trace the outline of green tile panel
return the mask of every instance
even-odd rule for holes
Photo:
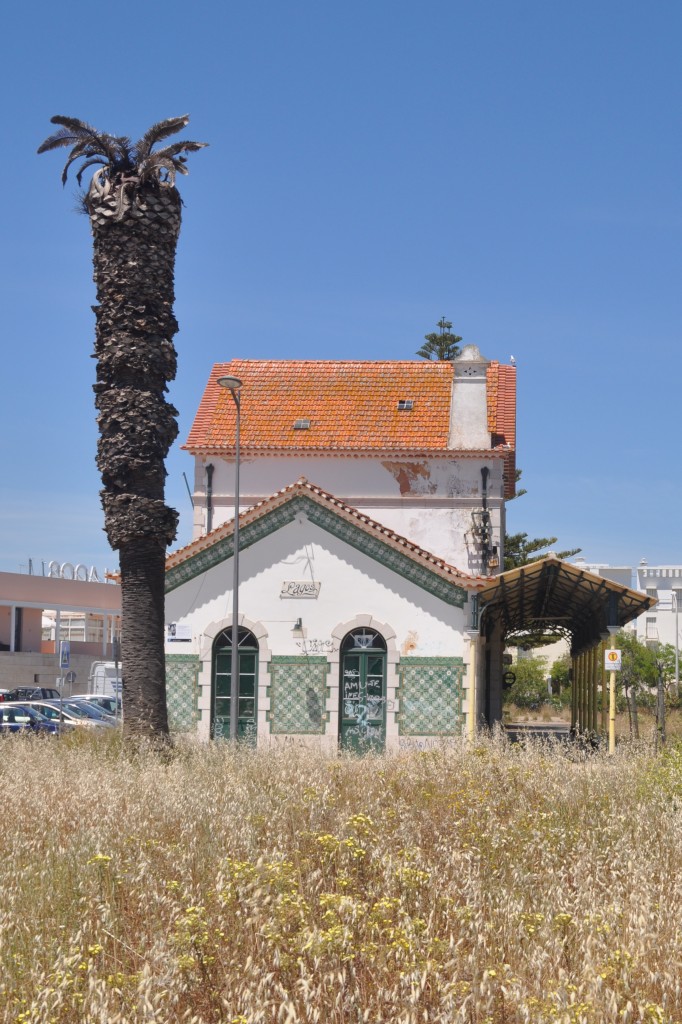
[[[325,656],[273,656],[268,666],[271,682],[267,690],[270,701],[270,710],[267,715],[272,734],[324,734],[328,718],[326,704],[330,691],[326,680],[331,667]]]
[[[169,725],[171,731],[181,732],[194,731],[198,718],[198,675],[201,661],[197,655],[177,654],[166,654],[166,694]]]
[[[462,658],[452,657],[410,657],[402,660],[398,665],[399,686],[396,692],[400,709],[397,715],[400,736],[452,736],[460,733],[462,725],[462,682],[464,667]]]

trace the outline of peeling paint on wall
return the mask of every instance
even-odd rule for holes
[[[400,649],[401,653],[403,657],[408,655],[418,648],[418,634],[413,629],[407,632],[406,637]]]
[[[428,462],[400,462],[382,461],[382,465],[394,476],[402,496],[409,495],[435,494],[437,490],[437,482],[431,479],[431,468]]]

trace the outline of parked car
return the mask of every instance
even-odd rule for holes
[[[50,699],[60,699],[60,691],[54,688],[34,686],[19,686],[4,692],[0,694],[0,701],[4,702],[11,701],[20,701]]]
[[[103,720],[109,723],[115,722],[115,716],[93,702],[78,696],[74,696],[69,699],[69,704],[77,706],[80,710],[84,711],[87,716],[96,720]]]
[[[120,717],[122,713],[122,700],[113,696],[98,694],[88,693],[75,695],[70,699],[81,701],[87,701],[102,709],[107,713],[114,716],[118,715]]]
[[[115,720],[111,718],[107,720],[96,718],[87,714],[86,710],[69,700],[57,701],[33,701],[29,704],[52,722],[59,722],[62,717],[64,721],[75,726],[90,728],[97,728],[115,725]]]
[[[3,702],[0,706],[0,735],[6,735],[14,733],[55,734],[60,732],[59,723],[51,721],[35,709],[23,704]]]

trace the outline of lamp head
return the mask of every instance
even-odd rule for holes
[[[232,376],[222,376],[216,379],[218,385],[233,392],[238,391],[242,386],[242,382],[239,378]]]

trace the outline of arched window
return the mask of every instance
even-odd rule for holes
[[[254,635],[244,627],[240,627],[238,633],[239,655],[239,687],[237,735],[239,739],[244,739],[255,746],[257,730],[258,658],[258,643]],[[213,670],[211,735],[215,738],[230,738],[231,698],[232,634],[231,627],[224,630],[216,637],[213,647]]]
[[[339,721],[341,747],[360,752],[371,750],[383,750],[385,742],[386,682],[386,642],[380,634],[368,628],[361,628],[351,631],[344,639],[341,646],[340,712]]]

